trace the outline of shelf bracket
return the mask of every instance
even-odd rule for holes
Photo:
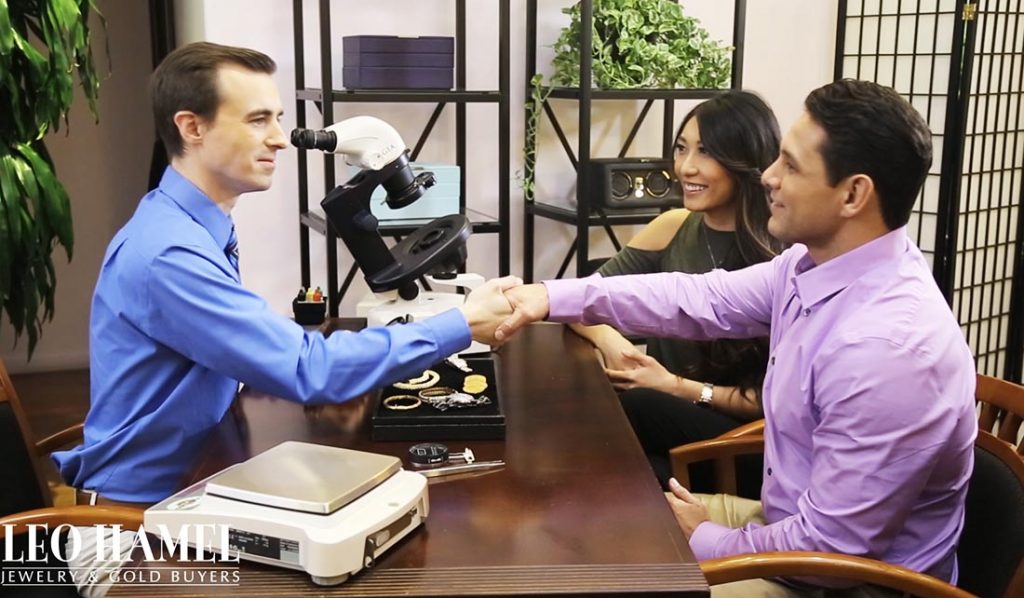
[[[567,270],[571,260],[576,253],[576,248],[578,236],[574,236],[573,240],[571,243],[570,248],[563,261],[555,277],[557,279],[561,279]]]
[[[414,148],[411,153],[410,158],[411,161],[415,161],[426,142],[447,103],[441,102],[436,106],[429,119]]]
[[[566,136],[560,125],[560,124],[549,103],[546,100],[543,105],[545,113],[547,114],[555,132],[562,145],[564,150],[569,158],[574,170],[578,170],[578,161],[572,148],[568,141]]]

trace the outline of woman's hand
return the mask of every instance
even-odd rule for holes
[[[617,361],[620,366],[616,368],[606,367],[604,371],[615,388],[619,390],[629,390],[635,388],[649,388],[676,395],[678,377],[671,373],[654,358],[642,353],[631,345],[628,349],[622,350]]]
[[[619,332],[610,326],[593,327],[596,334],[592,341],[603,358],[605,370],[626,370],[636,368],[635,364],[632,360],[624,358],[623,354],[627,352],[637,352],[635,346]]]

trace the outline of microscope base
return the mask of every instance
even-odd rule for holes
[[[356,317],[366,317],[368,327],[381,326],[400,323],[409,323],[423,320],[462,305],[465,299],[464,295],[443,292],[421,291],[416,299],[409,301],[398,298],[388,298],[369,293],[360,300],[356,307]],[[471,345],[459,354],[464,355],[483,353],[490,353],[491,347],[487,345],[474,341]]]

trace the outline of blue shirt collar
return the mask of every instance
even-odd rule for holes
[[[801,257],[795,267],[794,287],[803,305],[809,307],[839,292],[879,268],[888,269],[891,263],[906,251],[908,239],[905,226],[889,232],[852,250],[816,266],[808,253]]]
[[[175,170],[172,166],[168,166],[165,170],[158,187],[158,191],[170,199],[200,225],[210,233],[218,247],[226,248],[233,225],[233,220],[219,208],[216,203],[190,181]]]

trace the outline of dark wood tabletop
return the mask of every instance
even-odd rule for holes
[[[374,566],[337,587],[318,587],[302,572],[242,562],[239,586],[216,588],[216,594],[365,596],[462,595],[671,594],[677,596],[708,596],[707,586],[591,346],[559,324],[534,324],[495,353],[501,402],[507,421],[505,440],[446,441],[454,452],[470,446],[479,460],[503,459],[506,467],[490,472],[430,479],[429,488],[430,513],[424,525],[383,555]],[[370,439],[370,417],[375,398],[369,395],[338,405],[307,407],[251,391],[243,391],[235,410],[216,431],[193,477],[196,481],[289,439],[395,455],[405,459],[411,442],[375,442]],[[175,595],[201,594],[202,589],[150,587],[147,596],[166,591]],[[126,595],[131,586],[114,586],[110,595]]]

